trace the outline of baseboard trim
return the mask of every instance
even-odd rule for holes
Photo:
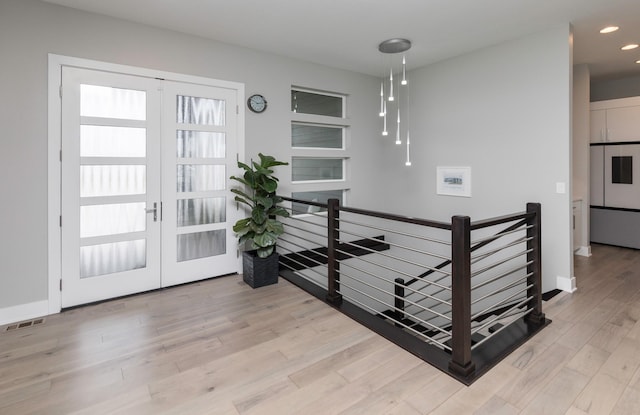
[[[4,325],[31,319],[48,315],[49,313],[49,302],[46,300],[9,307],[3,308],[0,309],[0,325]]]
[[[567,278],[568,277],[558,276],[557,275],[556,282],[557,289],[568,292],[572,293],[576,291],[577,290],[575,277]]]
[[[574,252],[575,255],[583,256],[585,257],[589,257],[592,255],[591,252],[591,246],[589,245],[587,246],[581,246],[576,250]]]

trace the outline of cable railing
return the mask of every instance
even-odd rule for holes
[[[540,204],[527,204],[527,211],[472,223],[469,217],[453,216],[450,223],[421,219],[341,206],[336,199],[330,199],[326,204],[283,197],[284,201],[295,205],[297,209],[290,217],[284,220],[285,230],[278,243],[281,274],[286,278],[322,298],[340,310],[467,384],[548,323],[541,310]],[[309,206],[308,213],[299,214],[300,206]]]

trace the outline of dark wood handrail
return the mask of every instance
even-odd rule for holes
[[[337,208],[341,211],[389,220],[413,224],[447,230],[451,230],[451,224],[449,223],[424,219],[375,211],[363,209],[340,206]],[[324,208],[328,209],[328,205],[321,203],[291,198],[284,196],[279,196],[285,201],[289,201],[295,203],[305,204]]]

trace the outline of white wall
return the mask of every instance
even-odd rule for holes
[[[589,231],[590,179],[590,104],[589,100],[590,92],[590,75],[588,65],[584,64],[574,66],[573,87],[573,111],[572,166],[572,194],[574,200],[580,200],[581,211],[580,220],[576,225],[581,227],[580,240],[574,242],[574,248],[582,255],[588,255],[590,251],[590,235]]]
[[[375,183],[377,170],[370,167],[380,154],[378,142],[372,142],[371,137],[377,134],[377,114],[378,80],[371,77],[218,43],[208,40],[30,0],[0,0],[0,89],[2,93],[0,120],[3,134],[0,155],[0,191],[4,194],[0,219],[0,312],[27,304],[39,304],[47,298],[47,54],[51,53],[244,83],[246,95],[261,93],[269,100],[268,111],[259,115],[246,111],[246,145],[247,159],[261,151],[285,160],[289,159],[290,133],[290,86],[294,85],[348,93],[348,116],[351,122],[350,147],[358,149],[351,158],[351,200],[355,205],[370,206],[375,193],[368,191]],[[283,168],[280,175],[283,193],[289,191],[290,171]]]
[[[407,170],[401,163],[402,153],[387,162],[392,197],[387,198],[390,207],[394,198],[398,198],[393,210],[409,215],[446,221],[454,214],[468,215],[474,220],[524,210],[527,202],[542,203],[543,241],[543,289],[556,289],[557,277],[569,282],[572,274],[571,235],[571,165],[571,60],[570,29],[568,25],[474,52],[414,71],[410,74],[412,135],[413,166]],[[472,166],[472,198],[465,198],[436,195],[436,166]],[[556,183],[565,183],[566,193],[556,194]]]

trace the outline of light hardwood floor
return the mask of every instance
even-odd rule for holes
[[[553,323],[468,388],[281,279],[278,285],[252,290],[237,277],[227,277],[89,306],[47,317],[43,325],[0,333],[0,414],[318,414],[574,414],[640,414],[640,251],[594,245],[593,258],[576,258],[575,272],[580,290],[573,294],[562,293],[544,305],[544,311]]]

